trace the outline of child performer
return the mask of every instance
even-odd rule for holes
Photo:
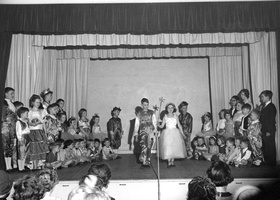
[[[225,130],[223,134],[219,136],[222,136],[226,138],[226,139],[234,136],[234,124],[232,118],[232,117],[229,111],[227,111],[223,114],[225,114],[225,120],[226,118],[225,126]]]
[[[27,160],[26,158],[26,163],[32,162],[30,163],[32,164],[27,166],[31,169],[38,169],[38,167],[43,165],[43,161],[47,160],[46,159],[46,153],[49,152],[48,146],[47,143],[47,138],[43,128],[44,128],[43,119],[45,117],[44,113],[45,113],[41,108],[40,110],[41,103],[41,99],[39,95],[38,95],[33,94],[29,101],[30,107],[31,108],[28,114],[30,131],[30,143],[27,149],[28,153]]]
[[[71,134],[72,135],[74,139],[71,140],[79,139],[82,139],[83,138],[80,134],[79,136],[79,131],[77,127],[77,123],[76,118],[72,117],[70,117],[68,121],[69,125],[67,132]]]
[[[235,137],[235,147],[234,151],[228,158],[226,162],[226,164],[229,164],[227,165],[234,163],[238,156],[239,156],[240,152],[241,148],[240,150],[241,139],[242,139],[241,137],[237,137],[236,139]]]
[[[53,92],[48,88],[44,90],[43,90],[40,95],[42,97],[43,101],[42,105],[45,111],[47,112],[47,108],[51,103],[52,98],[53,96]]]
[[[96,139],[96,138],[100,140],[101,142],[107,137],[101,132],[101,128],[99,124],[100,120],[100,116],[99,118],[98,114],[95,114],[92,118],[90,122],[91,131],[89,137],[91,139]]]
[[[241,126],[240,124],[239,133],[242,135],[240,136],[245,136],[246,138],[247,134],[247,130],[249,125],[250,116],[251,106],[250,104],[244,104],[242,107],[242,114],[244,115],[241,121]]]
[[[49,145],[50,151],[47,155],[45,167],[49,168],[56,169],[62,166],[62,162],[60,161],[58,161],[57,155],[59,151],[59,145],[54,143],[50,143]],[[68,166],[64,166],[62,167],[66,167]]]
[[[120,113],[121,109],[118,107],[114,107],[111,113],[112,118],[107,122],[107,125],[108,137],[110,141],[112,149],[117,153],[118,148],[121,146],[121,141],[123,133],[121,119],[118,117]]]
[[[78,115],[80,119],[79,118],[78,124],[80,131],[80,133],[79,133],[84,139],[88,139],[89,137],[90,129],[89,120],[87,118],[87,110],[83,108],[79,110]]]
[[[138,136],[139,130],[139,122],[140,112],[142,111],[142,107],[138,106],[135,109],[135,113],[136,117],[134,119],[130,120],[129,136],[128,137],[129,150],[132,150],[132,137],[133,139],[133,147],[134,145],[133,152],[134,154],[136,159],[136,163],[140,164],[139,157],[141,152],[141,148],[139,144],[139,140]]]
[[[250,142],[249,142],[248,138],[244,138],[241,140],[240,149],[241,147],[240,153],[236,159],[234,163],[235,165],[235,167],[239,167],[240,165],[243,166],[247,166],[251,164],[250,162],[251,154],[252,153],[248,148]]]
[[[151,147],[152,148],[154,140],[154,136],[156,129],[157,126],[156,117],[153,111],[148,109],[149,107],[149,100],[146,98],[141,99],[142,111],[140,111],[139,118],[139,138],[138,136],[140,146],[141,148],[141,153],[139,159],[142,164],[141,169],[148,168],[150,167]]]
[[[27,146],[29,141],[29,137],[30,131],[28,123],[28,115],[29,109],[25,107],[22,107],[17,110],[17,114],[19,118],[17,122],[16,123],[16,129],[18,152],[18,167],[19,171],[23,171],[25,166],[26,154],[26,146]]]
[[[110,140],[107,138],[105,138],[104,143],[104,147],[102,149],[103,159],[106,160],[112,160],[117,158],[118,156],[113,150],[110,145]]]
[[[193,118],[190,113],[187,112],[188,108],[188,103],[185,101],[182,101],[178,107],[178,111],[179,109],[180,114],[178,118],[183,130],[183,132],[186,137],[185,141],[186,149],[187,152],[190,156],[191,152],[191,136],[193,124]]]
[[[234,114],[233,118],[234,128],[234,132],[236,137],[240,136],[239,130],[241,123],[242,117],[244,116],[242,112],[242,106],[245,104],[240,100],[238,100],[236,104],[236,108],[237,112]]]
[[[59,112],[57,113],[65,113],[66,115],[66,113],[63,108],[64,108],[65,101],[63,99],[59,99],[55,102],[59,105]]]
[[[66,160],[73,160],[73,164],[76,165],[78,162],[77,157],[76,159],[74,148],[74,144],[72,140],[67,140],[64,142],[64,146],[63,148],[65,151],[65,156]]]
[[[63,163],[61,164],[65,166],[65,168],[66,168],[73,163],[74,163],[74,160],[72,159],[67,159],[66,156],[66,150],[64,148],[64,142],[66,142],[62,139],[59,139],[55,141],[55,145],[56,143],[59,147],[58,157],[58,161],[60,161]]]
[[[205,113],[202,117],[203,125],[201,131],[201,133],[198,133],[197,136],[202,137],[203,137],[205,142],[206,146],[208,146],[209,140],[209,138],[215,134],[214,130],[213,132],[212,121],[211,122],[212,118],[212,117],[210,112]]]
[[[169,102],[166,106],[165,110],[169,113],[164,116],[163,121],[161,125],[159,125],[159,128],[163,128],[166,123],[166,129],[164,129],[160,137],[159,142],[159,154],[160,158],[164,160],[168,160],[168,168],[170,167],[174,167],[174,159],[179,158],[183,158],[187,157],[185,146],[184,138],[187,137],[183,134],[183,130],[181,125],[180,124],[178,117],[175,113],[176,112],[176,108],[174,104]],[[178,125],[179,129],[176,126]]]
[[[90,152],[86,147],[86,143],[83,139],[81,142],[80,140],[80,147],[79,147],[81,154],[81,162],[89,162],[90,160]]]
[[[50,105],[47,107],[48,114],[45,118],[45,126],[46,132],[48,139],[49,142],[55,142],[59,137],[60,124],[56,116],[59,110],[59,106],[55,103]]]
[[[207,148],[205,144],[204,139],[203,137],[198,137],[197,139],[197,143],[196,150],[194,152],[194,158],[197,160],[201,160],[205,157],[203,155],[207,152]]]
[[[218,135],[223,135],[225,131],[225,125],[226,121],[225,116],[226,109],[222,109],[219,113],[219,119],[220,119],[217,124],[216,131]]]
[[[225,148],[226,152],[225,155],[222,155],[219,157],[220,161],[227,162],[228,158],[234,153],[235,148],[234,143],[235,145],[235,141],[234,138],[228,138],[226,141],[226,150]]]
[[[220,159],[220,157],[224,157],[226,153],[226,144],[225,146],[226,141],[225,137],[221,136],[219,138],[218,136],[217,143],[219,150],[219,154],[217,155],[213,155],[211,160],[215,161],[219,161]]]
[[[262,140],[261,125],[259,119],[261,114],[259,110],[255,109],[251,112],[250,119],[251,119],[251,123],[248,128],[248,139],[249,139],[252,151],[253,164],[257,166],[259,166],[264,160],[264,159],[262,151]]]
[[[209,143],[208,152],[203,154],[204,158],[209,161],[211,161],[211,160],[214,155],[218,155],[219,153],[219,148],[216,144],[216,138],[215,136],[211,136],[209,139]]]
[[[16,124],[17,118],[16,109],[13,103],[15,95],[15,91],[14,89],[10,87],[6,87],[5,90],[5,96],[3,110],[3,115],[2,134],[4,149],[3,147],[6,166],[7,171],[17,168],[17,155],[16,142],[17,144],[16,137]]]
[[[101,152],[102,148],[100,144],[100,140],[99,139],[95,139],[91,141],[88,144],[88,149],[90,152],[90,161],[93,162],[97,162],[101,161],[102,157]]]

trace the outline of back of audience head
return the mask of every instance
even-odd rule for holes
[[[110,197],[104,192],[99,190],[93,189],[93,190],[87,187],[83,186],[79,186],[79,187],[71,191],[71,192],[68,197],[68,200],[110,200]]]
[[[228,165],[225,163],[221,161],[214,161],[208,169],[206,173],[207,173],[207,177],[211,179],[211,180],[216,186],[217,187],[221,187],[226,186],[234,180],[233,175],[232,177],[231,171]]]
[[[1,176],[0,183],[0,199],[6,199],[9,195],[13,185],[13,182],[9,174],[8,175],[5,171],[1,170],[0,171],[0,178]]]
[[[249,185],[244,185],[246,186],[242,186],[235,191],[233,195],[233,200],[261,200],[265,199],[264,196],[264,194],[258,187]]]
[[[89,168],[88,173],[90,175],[95,175],[102,180],[102,184],[101,188],[107,188],[109,183],[109,179],[111,178],[111,171],[109,167],[107,166],[109,165],[103,164],[94,164]]]
[[[47,168],[46,168],[42,170],[37,174],[39,175],[37,175],[39,182],[40,180],[40,182],[44,187],[46,191],[51,191],[54,187],[54,186],[58,184],[59,181],[58,176],[56,170]]]
[[[26,176],[24,176],[24,177],[16,181],[14,185],[14,190],[13,199],[16,200],[39,200],[43,198],[46,191],[43,185],[39,181],[36,177]]]
[[[199,177],[194,177],[188,185],[188,200],[215,200],[216,198],[216,188],[214,184],[208,178],[197,176]]]

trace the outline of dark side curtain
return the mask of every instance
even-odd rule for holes
[[[95,33],[110,34],[114,33],[123,34],[142,34],[173,33],[228,32],[239,31],[243,32],[247,31],[276,30],[280,25],[280,2],[272,1],[266,1],[262,2],[222,2],[218,3],[214,2],[202,3],[177,3],[115,4],[67,5],[2,5],[0,8],[0,32],[9,31],[24,33],[57,34]]]
[[[4,100],[4,90],[7,72],[8,65],[9,59],[10,50],[12,37],[12,33],[7,32],[3,33],[0,32],[0,87],[0,108],[1,120],[2,118],[2,108]],[[3,150],[2,135],[1,133],[0,136],[0,170],[5,170],[5,166]]]

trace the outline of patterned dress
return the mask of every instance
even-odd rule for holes
[[[191,136],[193,124],[193,119],[191,115],[187,112],[186,114],[181,113],[179,116],[179,121],[182,127],[184,135],[186,136],[185,143],[187,152],[188,151],[192,150],[191,149]]]
[[[121,119],[117,117],[112,117],[107,123],[108,138],[109,138],[111,145],[111,146],[113,149],[117,149],[121,146],[122,130],[122,126]],[[113,135],[109,132],[112,131],[113,133]]]
[[[139,159],[143,164],[144,165],[149,165],[150,163],[151,149],[153,145],[154,140],[153,137],[154,130],[155,128],[153,124],[153,117],[154,113],[152,110],[148,110],[146,111],[142,110],[139,114],[139,142],[141,149],[141,153]]]
[[[262,149],[261,150],[262,146],[261,127],[261,124],[258,119],[257,121],[253,121],[248,128],[248,139],[249,139],[252,151],[252,155],[253,163],[257,161],[259,162],[263,162],[264,159]]]
[[[45,121],[46,131],[47,137],[49,142],[55,142],[59,137],[59,130],[60,124],[56,117],[52,115],[48,115],[45,117]]]

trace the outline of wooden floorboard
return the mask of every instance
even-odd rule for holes
[[[136,163],[134,155],[129,154],[125,155],[121,155],[121,159],[110,161],[106,161],[100,162],[108,164],[111,169],[112,173],[111,180],[134,180],[153,179],[157,179],[157,160],[155,155],[152,155],[152,167],[148,169],[140,169],[140,165]],[[197,176],[201,175],[205,175],[207,168],[211,166],[211,162],[207,161],[203,161],[189,160],[185,159],[183,160],[176,160],[175,163],[176,167],[172,168],[167,168],[167,164],[163,161],[160,161],[160,173],[161,179],[188,179]],[[257,167],[239,168],[231,167],[232,173],[235,178],[280,178],[280,166],[274,167],[264,166]],[[79,180],[83,175],[87,174],[87,172],[92,163],[86,163],[81,165],[64,169],[58,170],[58,175],[60,180]],[[9,172],[13,179],[15,180],[27,174],[32,175],[36,175],[39,171],[31,171],[27,172]]]

